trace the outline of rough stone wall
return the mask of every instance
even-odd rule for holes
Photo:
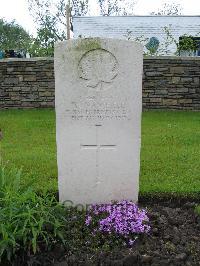
[[[54,98],[55,86],[54,81],[53,58],[35,58],[33,59],[5,59],[0,61],[0,108],[35,108],[50,107],[54,107]]]
[[[143,109],[171,109],[194,110],[200,110],[200,58],[196,57],[185,58],[173,57],[153,57],[149,58],[145,58],[144,61],[143,91]]]
[[[163,57],[146,57],[144,61],[143,92],[143,109],[168,109],[191,110],[200,110],[200,58],[195,57],[193,58]],[[32,59],[10,59],[0,60],[0,109],[13,108],[33,108],[54,107],[55,102],[54,100],[55,90],[54,77],[53,58],[34,58]]]

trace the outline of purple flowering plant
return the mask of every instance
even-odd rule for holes
[[[146,234],[150,232],[150,227],[148,223],[149,219],[147,215],[147,211],[139,208],[136,204],[131,201],[123,200],[124,201],[109,203],[111,204],[99,204],[91,205],[86,215],[85,223],[88,229],[90,229],[92,234],[93,238],[98,238],[99,246],[104,242],[109,246],[115,243],[120,244],[131,247],[134,243],[137,237],[142,234]]]

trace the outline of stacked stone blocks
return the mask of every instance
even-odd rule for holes
[[[143,93],[143,109],[161,109],[184,110],[200,110],[200,58],[196,57],[181,58],[179,57],[144,57]],[[53,58],[33,58],[29,59],[5,59],[0,61],[0,109],[23,108],[43,108],[54,107],[55,101],[54,64]]]
[[[149,58],[145,58],[144,61],[143,91],[143,109],[166,109],[189,110],[200,110],[200,58],[196,57],[181,58],[179,57],[153,57]]]
[[[53,59],[39,58],[32,59],[6,59],[0,61],[0,108],[35,108],[50,107],[54,107],[54,99],[55,89],[54,80]]]

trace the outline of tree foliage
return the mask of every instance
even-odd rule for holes
[[[52,0],[28,0],[29,10],[33,17],[37,26],[37,36],[32,47],[32,52],[31,50],[32,55],[37,56],[52,56],[54,49],[54,43],[58,41],[62,41],[66,39],[66,6],[68,1],[64,0],[50,1]],[[71,13],[76,16],[82,16],[87,14],[88,10],[88,0],[71,0],[70,3]]]
[[[27,49],[29,46],[31,42],[31,37],[28,32],[19,25],[14,21],[10,22],[6,22],[5,20],[1,19],[0,20],[0,48],[1,50],[18,49]]]
[[[52,1],[48,0],[28,0],[29,6],[29,10],[33,17],[35,21],[37,29],[37,35],[31,48],[31,54],[34,56],[49,56],[53,55],[54,45],[55,42],[60,40],[61,41],[65,39],[65,33],[63,29],[64,28],[59,26],[64,22],[61,15],[57,13],[63,11],[61,10],[57,11],[57,6],[53,5],[52,6]]]
[[[88,0],[72,0],[71,3],[72,15],[75,16],[83,16],[87,15],[89,6]],[[64,1],[66,0],[62,0]]]
[[[56,1],[48,0],[27,0],[29,5],[29,10],[34,19],[37,26],[37,36],[32,47],[31,54],[35,56],[53,56],[54,44],[55,42],[65,40],[66,38],[66,6],[70,1],[70,11],[73,16],[84,16],[88,14],[89,6],[89,0],[54,0]],[[99,6],[100,14],[103,15],[129,15],[133,14],[134,1],[126,0],[96,0]]]
[[[66,27],[66,6],[68,2],[67,0],[59,0],[55,1],[49,0],[28,0],[29,8],[29,10],[33,17],[38,27],[38,28],[48,26],[55,35],[57,38],[62,40],[65,36],[64,31]],[[70,6],[72,15],[77,16],[83,16],[87,14],[88,12],[88,0],[71,0],[70,2]]]
[[[129,15],[133,15],[135,2],[134,1],[126,0],[98,0],[98,2],[100,9],[100,14],[106,16],[114,16]]]
[[[159,10],[155,12],[151,12],[151,15],[181,15],[182,8],[180,4],[174,3],[164,3],[161,9],[157,9]]]
[[[182,51],[196,51],[198,49],[198,45],[196,41],[195,40],[194,36],[188,35],[184,34],[186,35],[181,36],[179,40],[178,52],[180,53]]]

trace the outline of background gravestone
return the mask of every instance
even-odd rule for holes
[[[59,189],[60,201],[70,200],[77,204],[103,203],[113,200],[131,199],[137,202],[139,183],[140,147],[140,132],[142,101],[142,67],[143,53],[141,45],[135,42],[120,40],[96,38],[92,39],[80,39],[57,43],[55,50],[56,107],[57,150]]]

